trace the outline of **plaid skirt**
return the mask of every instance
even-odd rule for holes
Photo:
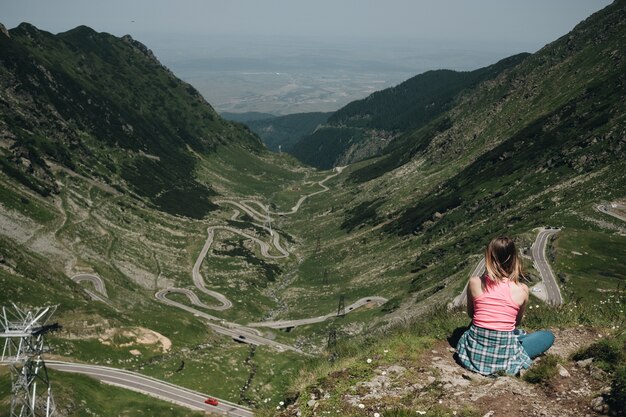
[[[490,375],[502,371],[515,376],[520,370],[530,367],[532,361],[519,342],[517,336],[512,332],[491,330],[478,327],[472,324],[468,330],[462,335],[457,345],[457,354],[460,361],[466,369],[485,375]]]

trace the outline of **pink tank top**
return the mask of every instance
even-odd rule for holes
[[[481,295],[474,298],[474,309],[473,324],[479,327],[492,330],[505,331],[514,331],[517,316],[520,306],[512,300],[511,293],[510,283],[508,279],[501,281],[495,281],[485,276],[486,287]]]

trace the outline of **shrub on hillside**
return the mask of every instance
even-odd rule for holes
[[[626,364],[616,370],[614,379],[611,386],[610,396],[607,401],[610,409],[615,411],[617,416],[626,416]]]
[[[541,383],[545,384],[552,380],[558,373],[557,366],[559,363],[559,356],[552,354],[547,354],[540,359],[535,361],[534,363],[523,376],[524,380],[530,383],[535,384]]]

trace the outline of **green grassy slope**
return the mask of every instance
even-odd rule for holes
[[[385,147],[403,133],[422,127],[454,106],[456,97],[465,90],[473,88],[481,82],[495,78],[503,71],[522,62],[529,54],[520,54],[505,59],[490,66],[467,72],[444,70],[429,71],[414,77],[396,86],[372,94],[365,99],[352,102],[330,116],[326,126],[305,137],[293,146],[291,153],[303,162],[319,168],[326,168],[360,160],[370,156],[386,152]]]
[[[94,416],[133,416],[137,415],[164,416],[178,416],[199,417],[206,414],[202,412],[195,412],[168,402],[120,388],[106,385],[88,377],[49,370],[53,397],[57,405],[56,414],[79,417]],[[7,417],[10,413],[10,392],[11,388],[8,368],[3,366],[0,370],[0,404],[3,405],[0,415]]]
[[[257,138],[242,125],[222,121],[193,88],[177,79],[140,44],[129,38],[118,38],[83,27],[55,36],[24,24],[0,37],[3,55],[0,76],[2,84],[0,158],[3,167],[0,180],[0,306],[15,303],[22,306],[60,304],[54,317],[64,328],[49,339],[54,354],[83,361],[129,368],[242,403],[254,403],[273,396],[282,379],[276,369],[288,374],[300,357],[276,356],[273,351],[261,348],[255,353],[253,361],[236,372],[223,364],[238,364],[250,355],[250,348],[214,334],[199,318],[155,301],[155,291],[169,286],[192,287],[191,270],[204,242],[208,225],[227,225],[233,213],[231,207],[220,207],[213,201],[220,198],[264,198],[272,195],[281,206],[291,207],[300,196],[294,189],[315,174],[303,168],[288,156],[268,153]],[[239,308],[222,316],[227,319],[236,317],[244,322],[256,320],[277,303],[262,292],[274,277],[218,268],[221,277],[211,282],[218,288],[223,287]],[[82,415],[85,407],[109,413],[139,414],[129,407],[136,397],[105,390],[68,415]],[[95,274],[103,278],[107,292],[104,302],[91,300],[83,289],[93,289],[88,283],[76,284],[69,277],[79,273]],[[145,343],[133,335],[142,329],[162,335],[173,344],[167,351],[158,343]],[[246,271],[258,263],[260,255],[255,252],[240,263]],[[190,365],[186,372],[172,375],[183,359]],[[242,398],[241,391],[250,379],[253,390]],[[71,395],[61,396],[61,406],[69,406]],[[247,224],[262,240],[265,235]],[[70,383],[67,392],[81,390]],[[281,269],[272,262],[267,270]]]
[[[396,140],[387,155],[352,165],[328,185],[333,187],[332,200],[312,200],[292,221],[291,230],[299,230],[306,243],[298,277],[285,295],[294,307],[301,295],[314,290],[319,303],[329,309],[337,305],[341,292],[353,299],[362,294],[377,292],[389,298],[398,297],[407,300],[445,303],[459,289],[473,267],[473,256],[481,253],[492,236],[503,233],[519,237],[521,247],[529,247],[534,238],[533,228],[545,225],[564,226],[563,241],[572,239],[567,245],[586,247],[585,236],[592,232],[606,247],[623,244],[623,238],[613,234],[624,229],[620,222],[592,209],[598,202],[622,200],[626,194],[624,151],[626,126],[624,76],[624,1],[617,2],[581,23],[572,32],[525,59],[521,64],[460,95],[455,106],[427,125]],[[624,275],[607,269],[601,288],[612,289],[624,281]],[[613,254],[617,266],[625,263],[623,250]],[[585,297],[598,299],[600,292],[586,292]],[[301,315],[309,313],[300,306]],[[572,276],[583,276],[582,270]]]
[[[215,315],[242,323],[266,319],[304,318],[336,311],[341,294],[347,304],[361,297],[379,295],[392,300],[382,307],[368,306],[345,317],[284,332],[270,330],[268,337],[314,351],[323,350],[332,331],[349,344],[361,346],[357,335],[378,326],[389,327],[449,302],[460,290],[489,238],[503,232],[517,237],[519,246],[527,249],[535,238],[534,227],[545,225],[565,227],[549,250],[567,302],[576,301],[587,309],[624,283],[624,222],[594,210],[595,203],[625,199],[624,156],[626,121],[624,110],[624,33],[626,1],[619,1],[581,23],[575,30],[517,65],[455,98],[454,106],[429,123],[393,141],[394,147],[384,156],[351,165],[326,183],[330,191],[307,199],[296,214],[275,216],[273,226],[292,255],[277,261],[263,260],[257,247],[241,236],[219,230],[214,248],[200,270],[212,287],[226,294],[236,307]],[[138,198],[136,188],[126,189],[122,175],[99,176],[77,164],[82,177],[61,168],[48,170],[57,190],[46,198],[21,184],[13,171],[0,175],[0,223],[2,234],[0,268],[0,303],[42,304],[52,301],[61,303],[57,316],[67,330],[51,339],[57,353],[82,360],[125,366],[201,390],[217,390],[228,400],[259,404],[268,397],[275,403],[290,385],[280,376],[283,369],[293,374],[307,361],[260,348],[254,355],[254,368],[247,359],[252,351],[210,332],[198,318],[154,301],[155,290],[171,286],[193,288],[190,272],[210,226],[231,225],[269,242],[269,234],[244,215],[233,221],[234,208],[218,200],[252,198],[272,204],[274,211],[289,211],[301,195],[322,189],[316,183],[331,173],[304,168],[287,155],[270,154],[242,143],[205,150],[184,146],[194,164],[186,168],[194,181],[215,191],[210,214],[192,218],[157,209],[144,198]],[[601,320],[603,312],[571,309],[552,316],[532,313],[531,327],[570,325]],[[78,272],[98,273],[107,284],[108,303],[94,302],[68,277]],[[140,343],[122,331],[139,327],[153,330],[172,340],[172,350],[165,352],[157,345]],[[457,321],[431,320],[422,335],[440,337]],[[104,168],[106,160],[98,153],[101,173],[112,173],[126,151],[111,150],[111,168]],[[16,147],[12,143],[0,149],[7,163],[17,166]],[[118,331],[107,345],[94,336],[104,328]],[[46,175],[24,168],[25,178],[48,184]],[[181,360],[197,365],[182,376],[173,374]],[[239,393],[255,368],[257,377],[243,399]],[[219,385],[205,377],[209,373],[221,376]],[[133,157],[155,161],[137,151]],[[348,362],[360,356],[347,352]],[[171,298],[189,304],[183,297]]]
[[[2,104],[2,126],[6,143],[0,155],[3,170],[42,195],[57,191],[52,172],[45,160],[51,160],[90,177],[99,178],[123,188],[128,187],[160,208],[177,214],[200,217],[212,208],[207,199],[216,194],[210,184],[196,181],[193,174],[196,161],[191,151],[206,154],[221,146],[238,146],[254,152],[261,152],[262,146],[258,139],[241,126],[224,121],[192,86],[181,81],[159,63],[147,48],[128,36],[120,38],[82,26],[64,33],[53,35],[25,23],[0,37],[3,64],[0,68],[0,82],[5,93]]]

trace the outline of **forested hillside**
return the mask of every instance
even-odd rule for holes
[[[290,152],[300,160],[313,166],[325,168],[357,161],[380,154],[387,145],[404,133],[422,127],[452,107],[458,95],[486,80],[494,78],[503,71],[516,65],[526,58],[529,54],[520,54],[508,58],[490,66],[467,72],[444,70],[429,71],[414,77],[396,86],[372,94],[364,99],[350,103],[330,116],[326,124],[295,144]]]
[[[246,121],[246,125],[259,136],[268,148],[273,151],[278,151],[280,146],[283,151],[288,151],[305,136],[310,134],[327,121],[331,113],[325,113],[315,112],[313,113],[299,113],[290,115]]]

